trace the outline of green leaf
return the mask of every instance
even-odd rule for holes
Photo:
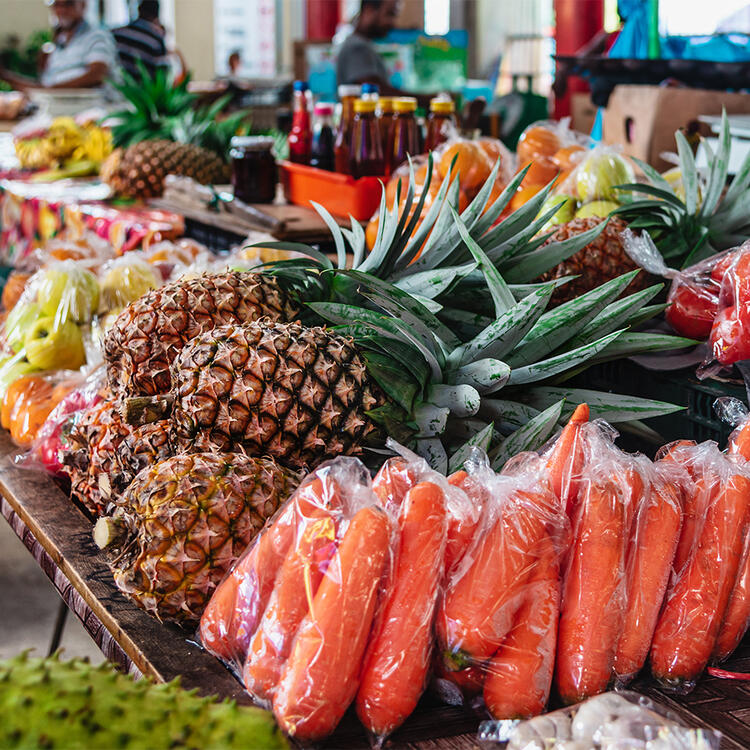
[[[404,376],[404,367],[387,356],[373,351],[366,351],[364,355],[368,370],[386,394],[409,414],[413,411],[419,388],[414,381]]]
[[[267,241],[257,243],[253,243],[248,247],[257,248],[267,248],[299,253],[314,259],[326,270],[333,270],[333,265],[328,257],[316,249],[304,244],[295,242]]]
[[[393,284],[398,288],[409,294],[422,296],[430,299],[434,299],[447,290],[456,279],[466,275],[476,268],[476,263],[462,265],[425,271],[400,278]]]
[[[331,232],[334,240],[337,256],[337,265],[340,270],[346,267],[346,251],[345,244],[341,228],[338,223],[328,211],[325,207],[314,201],[310,203],[326,224]]]
[[[350,214],[352,239],[350,243],[353,251],[352,267],[356,269],[360,266],[366,253],[366,236],[361,224]]]
[[[680,163],[681,174],[685,193],[685,203],[687,212],[690,216],[694,216],[697,210],[698,204],[698,195],[699,191],[697,170],[694,156],[692,150],[683,133],[678,130],[675,135]]]
[[[692,347],[701,342],[673,335],[626,332],[599,354],[591,359],[591,364],[643,354],[650,352],[661,352]]]
[[[500,471],[508,460],[519,453],[539,449],[556,429],[561,414],[564,401],[560,401],[535,417],[524,426],[520,428],[503,440],[490,455],[493,470]]]
[[[525,425],[540,413],[547,405],[540,410],[520,402],[491,398],[493,399],[484,398],[478,415],[487,420],[493,420],[501,431],[511,432]]]
[[[667,189],[657,187],[641,183],[629,183],[618,186],[618,190],[627,191],[654,196],[667,204],[670,204],[682,212],[685,210],[685,203],[678,197],[677,197],[671,188]],[[641,209],[641,204],[646,204],[646,207],[653,207],[653,201],[642,200],[625,205],[625,209],[632,211]]]
[[[529,165],[514,176],[495,201],[487,208],[485,212],[476,223],[472,230],[473,236],[480,237],[486,233],[498,219],[507,205],[510,203],[522,181],[531,166]]]
[[[647,163],[635,157],[631,156],[629,158],[641,169],[649,180],[655,187],[668,192],[674,193],[673,189],[669,182],[653,167]]]
[[[511,369],[506,363],[499,360],[487,358],[469,363],[461,367],[452,374],[451,380],[456,383],[472,385],[481,395],[494,393],[502,388],[509,378]]]
[[[725,112],[722,112],[722,119],[718,150],[710,164],[710,172],[703,203],[700,213],[701,217],[705,218],[711,215],[718,204],[726,184],[731,146],[731,137],[728,119]],[[737,173],[725,196],[723,203],[730,206],[747,188],[747,181],[750,174],[750,152]]]
[[[489,424],[472,437],[453,453],[449,460],[448,467],[448,475],[461,470],[464,464],[469,458],[473,450],[477,448],[487,452],[492,439],[494,426]]]

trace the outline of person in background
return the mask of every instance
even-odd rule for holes
[[[53,30],[53,42],[43,48],[40,64],[38,80],[15,74],[0,66],[0,77],[16,89],[41,88],[57,89],[101,87],[107,79],[116,75],[118,71],[117,53],[113,37],[106,29],[94,28],[85,20],[86,0],[48,0],[48,4],[57,23]]]
[[[129,24],[113,31],[121,64],[125,71],[137,79],[140,79],[139,61],[145,67],[152,79],[159,68],[169,68],[165,38],[165,30],[159,20],[160,4],[158,0],[140,0],[138,11],[138,17]]]
[[[228,59],[228,68],[230,77],[239,77],[242,64],[241,54],[239,50],[234,50],[230,55]]]

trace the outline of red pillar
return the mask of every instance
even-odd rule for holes
[[[340,20],[340,5],[339,0],[306,0],[306,38],[309,40],[316,40],[331,39],[334,35],[338,24]]]
[[[556,52],[560,55],[573,55],[603,29],[604,13],[604,0],[554,0]],[[569,80],[566,96],[555,100],[555,117],[559,119],[570,114],[571,97],[573,93],[586,92],[589,88],[585,80],[573,75]]]

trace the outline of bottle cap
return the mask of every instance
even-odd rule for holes
[[[379,87],[377,84],[369,83],[363,83],[361,86],[361,94],[375,94],[379,93]]]
[[[293,91],[299,91],[303,92],[308,90],[308,85],[306,81],[300,80],[295,80],[293,86]]]
[[[314,107],[314,115],[321,116],[329,116],[333,115],[334,111],[334,104],[327,102],[317,102]]]
[[[361,86],[357,84],[343,84],[339,85],[337,91],[339,99],[346,97],[359,97],[361,90]]]
[[[430,111],[435,113],[446,114],[451,114],[455,112],[455,104],[453,100],[436,98],[431,100],[430,105]]]
[[[354,103],[354,113],[371,113],[375,112],[376,106],[376,102],[373,100],[369,100],[357,99]]]
[[[380,97],[378,101],[378,108],[381,113],[388,114],[392,113],[394,109],[394,101],[395,101],[393,97]]]
[[[395,112],[415,112],[417,107],[417,102],[416,98],[410,97],[401,97],[395,99],[393,103]]]
[[[230,144],[232,148],[241,148],[252,151],[263,151],[272,149],[275,144],[274,138],[270,136],[235,136],[231,138]]]

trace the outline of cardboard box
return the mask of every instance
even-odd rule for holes
[[[627,155],[634,156],[661,170],[667,170],[671,165],[659,156],[664,152],[676,152],[674,132],[697,120],[700,115],[720,115],[723,107],[730,114],[750,114],[750,95],[709,90],[638,85],[618,85],[611,94],[603,119],[603,138],[606,143],[622,144]]]
[[[593,104],[590,93],[574,93],[571,97],[571,127],[575,130],[582,133],[589,134],[593,128],[597,112],[597,107]]]

